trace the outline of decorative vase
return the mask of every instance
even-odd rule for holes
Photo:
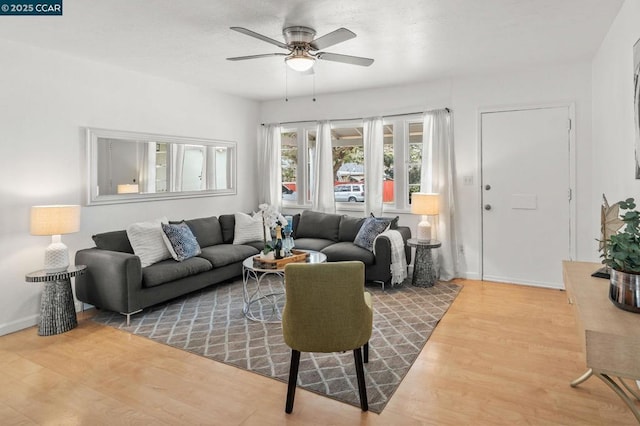
[[[628,311],[636,313],[640,313],[640,275],[618,271],[612,268],[610,271],[611,272],[609,297],[613,304],[619,308]]]

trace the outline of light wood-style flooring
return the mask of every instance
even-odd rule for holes
[[[568,383],[585,371],[585,360],[581,350],[574,317],[563,291],[473,281],[460,281],[464,288],[427,343],[422,352],[381,415],[361,412],[358,408],[298,389],[293,414],[284,414],[286,384],[91,322],[89,312],[81,315],[78,328],[58,336],[38,337],[35,327],[0,338],[0,425],[255,425],[353,425],[357,424],[392,425],[635,425],[635,419],[619,398],[598,379],[592,378],[577,388],[571,388]]]

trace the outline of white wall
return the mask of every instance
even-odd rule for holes
[[[592,258],[591,242],[597,235],[597,231],[589,232],[589,218],[580,214],[590,207],[591,196],[590,186],[591,146],[591,85],[590,64],[586,62],[578,64],[541,68],[524,71],[506,71],[502,74],[484,75],[462,78],[456,78],[406,86],[328,95],[319,95],[314,103],[310,97],[261,103],[261,121],[266,122],[281,122],[297,120],[352,118],[421,111],[437,108],[450,107],[454,112],[455,153],[459,195],[458,210],[460,221],[460,233],[464,253],[462,271],[468,278],[478,278],[480,273],[480,191],[478,125],[479,110],[483,108],[510,106],[529,106],[545,104],[574,103],[576,112],[577,190],[578,231],[577,258]],[[414,234],[417,217],[407,214],[401,216],[401,223],[412,226]],[[473,176],[473,185],[463,185],[463,176]]]
[[[591,206],[600,206],[603,192],[611,204],[631,196],[640,201],[640,180],[635,180],[634,147],[633,88],[633,45],[640,37],[640,0],[626,0],[618,14],[593,61],[592,71],[593,85],[593,185]],[[593,214],[592,226],[599,227],[599,214]]]
[[[62,236],[73,256],[77,249],[93,246],[91,235],[99,232],[122,229],[129,223],[165,215],[171,219],[192,218],[254,209],[257,198],[255,190],[255,150],[259,107],[256,102],[221,94],[56,53],[0,40],[0,94],[0,145],[2,149],[0,173],[0,296],[0,335],[36,324],[42,284],[24,283],[25,273],[42,268],[44,248],[49,244],[50,237],[29,236],[29,207],[38,204],[83,204],[80,233]],[[91,127],[238,141],[238,195],[89,207],[84,206],[84,136],[81,127]]]

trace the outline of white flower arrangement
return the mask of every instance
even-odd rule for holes
[[[259,207],[263,220],[263,224],[269,228],[269,229],[273,229],[277,226],[281,226],[283,227],[287,225],[287,219],[279,212],[275,206],[270,205],[266,204],[260,204]]]
[[[287,225],[288,222],[286,218],[278,211],[276,207],[265,203],[259,205],[260,214],[262,215],[263,227],[264,247],[263,252],[266,256],[269,252],[274,249],[267,243],[266,232],[267,226],[269,229],[273,229],[279,226],[283,227]]]

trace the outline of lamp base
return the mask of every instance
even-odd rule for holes
[[[423,242],[427,242],[431,240],[431,226],[425,216],[423,216],[422,221],[418,223],[417,230],[417,236],[416,236],[418,240]]]
[[[56,242],[55,239],[56,235],[52,237],[53,242],[45,249],[44,270],[48,273],[52,273],[64,271],[69,267],[69,258],[68,249],[66,245],[60,241],[60,236]]]

